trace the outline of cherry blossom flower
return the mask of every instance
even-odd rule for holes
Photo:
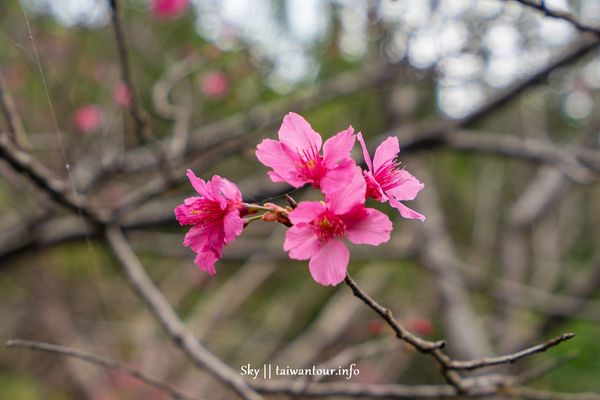
[[[84,133],[91,133],[97,131],[102,127],[104,120],[104,111],[98,106],[93,104],[89,104],[77,108],[73,113],[71,117],[72,124],[77,131]]]
[[[176,19],[181,17],[186,11],[189,6],[189,0],[153,0],[150,6],[152,12],[157,19],[165,20],[168,19]]]
[[[362,176],[360,168],[355,166],[352,175],[352,179],[342,190],[326,195],[325,202],[308,201],[299,203],[297,207],[289,214],[289,218],[293,225],[287,232],[284,244],[284,250],[289,252],[290,258],[301,260],[310,259],[309,268],[311,274],[315,281],[325,286],[330,285],[334,286],[344,280],[349,260],[349,250],[342,240],[346,237],[351,243],[378,245],[389,240],[392,227],[392,223],[386,215],[377,210],[364,207],[366,184]]]
[[[236,185],[229,181],[216,175],[208,182],[196,177],[194,173],[188,169],[187,175],[194,188],[201,196],[188,198],[174,210],[177,219],[181,225],[193,225],[185,237],[183,244],[192,248],[197,254],[195,261],[198,266],[212,275],[216,272],[214,266],[215,262],[222,256],[221,251],[223,246],[234,241],[236,236],[240,235],[244,226],[243,214],[248,210],[242,201],[242,195]]]
[[[399,143],[397,137],[389,137],[377,147],[373,160],[371,160],[361,133],[359,132],[357,137],[362,147],[364,158],[369,171],[363,171],[367,185],[366,197],[371,197],[382,202],[389,201],[390,205],[399,211],[402,217],[409,219],[415,219],[425,220],[425,216],[405,206],[399,201],[413,200],[417,194],[425,185],[403,168],[400,168],[400,163],[397,158],[399,151]]]
[[[211,71],[206,73],[202,76],[201,85],[201,90],[203,94],[212,99],[216,100],[221,99],[226,95],[229,90],[229,81],[226,75],[221,71]]]
[[[113,99],[119,106],[127,108],[131,106],[132,100],[132,93],[129,87],[126,82],[122,81],[114,85],[112,93]]]
[[[322,138],[303,117],[294,113],[289,113],[284,118],[278,133],[279,141],[264,139],[257,147],[256,155],[260,162],[274,170],[267,173],[273,182],[286,182],[297,189],[307,183],[311,183],[313,187],[320,188],[325,193],[331,193],[341,189],[351,181],[355,163],[350,157],[350,153],[355,141],[354,129],[350,126],[347,130],[342,131],[327,140],[323,146],[323,155],[318,154],[322,146]]]

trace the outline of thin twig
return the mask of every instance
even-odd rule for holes
[[[171,176],[169,165],[169,161],[159,142],[153,136],[147,114],[141,106],[133,86],[127,46],[125,36],[120,21],[118,7],[118,0],[110,0],[111,15],[111,19],[118,50],[122,80],[129,90],[131,97],[130,112],[135,124],[135,133],[141,143],[149,145],[157,162],[161,166],[159,169],[163,174],[164,180],[169,181]]]
[[[448,363],[447,368],[457,370],[472,370],[484,367],[508,363],[512,363],[517,360],[536,353],[542,352],[567,340],[572,338],[576,335],[572,333],[565,333],[544,343],[531,347],[515,353],[498,357],[486,357],[478,360],[464,361],[458,361],[454,360]]]
[[[54,344],[35,341],[19,339],[12,339],[5,342],[6,347],[11,348],[24,348],[38,351],[42,351],[79,359],[99,366],[104,368],[115,369],[121,371],[138,379],[160,390],[169,394],[172,398],[180,400],[191,400],[193,398],[183,394],[169,384],[156,379],[138,370],[116,361],[104,357],[89,353],[80,351],[69,347]]]
[[[404,329],[394,318],[392,312],[388,309],[383,307],[373,300],[373,299],[360,289],[348,272],[345,279],[346,284],[352,289],[354,295],[360,299],[382,317],[395,332],[397,337],[412,345],[416,349],[424,353],[430,352],[434,349],[439,349],[445,346],[445,341],[435,341],[435,342],[422,339]]]

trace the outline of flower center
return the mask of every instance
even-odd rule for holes
[[[335,236],[339,237],[339,238],[343,237],[346,229],[346,225],[344,223],[341,218],[329,211],[325,211],[325,212],[318,216],[313,222],[313,231],[314,233],[320,241],[325,242],[329,241]]]
[[[405,180],[400,172],[403,168],[400,162],[397,157],[387,161],[380,166],[375,172],[373,176],[383,191],[399,186]]]
[[[222,220],[230,206],[229,203],[225,210],[221,210],[219,203],[206,199],[200,199],[193,203],[188,211],[188,215],[190,218],[190,223],[194,225],[203,226],[210,225]]]
[[[296,163],[296,167],[298,176],[305,179],[312,180],[314,185],[318,187],[320,178],[323,170],[322,158],[319,154],[317,146],[313,143],[311,143],[310,147],[306,149],[302,149],[301,151],[297,150],[298,160]]]

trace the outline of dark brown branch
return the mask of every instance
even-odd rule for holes
[[[544,343],[534,346],[512,354],[498,357],[486,357],[478,360],[464,361],[455,361],[457,360],[450,361],[446,367],[449,369],[460,370],[472,370],[484,367],[508,363],[512,363],[527,356],[544,351],[551,347],[555,346],[566,340],[573,338],[576,334],[569,333],[565,333]]]
[[[352,289],[354,295],[360,299],[382,317],[395,332],[397,337],[405,341],[410,344],[418,350],[424,353],[430,352],[434,349],[439,349],[445,346],[445,341],[440,341],[432,342],[420,338],[401,327],[394,317],[391,311],[383,307],[369,297],[366,293],[361,290],[351,276],[347,272],[345,280],[346,284]]]
[[[140,380],[160,390],[169,394],[173,399],[184,400],[191,400],[193,398],[183,394],[171,385],[156,379],[136,369],[130,367],[122,363],[103,357],[89,353],[84,352],[64,346],[48,343],[18,339],[12,339],[5,342],[6,347],[11,348],[24,348],[38,351],[42,351],[79,359],[96,365],[105,368],[119,370]]]

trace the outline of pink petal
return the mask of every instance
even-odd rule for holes
[[[214,251],[209,250],[207,251],[199,252],[194,260],[201,270],[207,271],[210,275],[214,275],[216,271],[214,265],[217,260],[221,257],[220,254],[215,253]]]
[[[188,214],[189,206],[187,203],[188,199],[185,200],[186,203],[178,206],[174,209],[175,214],[178,221],[182,226],[186,224],[192,224],[193,222],[192,218],[190,218]],[[199,196],[194,198],[199,199]]]
[[[321,149],[322,143],[321,135],[314,131],[308,122],[304,118],[297,114],[293,113],[288,113],[284,118],[278,133],[280,142],[288,146],[292,150],[296,151],[305,149],[309,149],[315,146],[317,151]]]
[[[358,206],[363,205],[365,201],[366,183],[363,177],[361,167],[355,166],[352,172],[352,180],[340,190],[332,193],[330,192],[326,192],[326,202],[329,209],[337,215],[341,215],[346,213]]]
[[[286,233],[286,235],[283,247],[284,251],[289,252],[289,257],[293,259],[305,260],[310,258],[319,251],[321,246],[320,243],[313,232],[313,227],[305,223],[300,223],[290,228]]]
[[[299,203],[297,207],[289,214],[290,221],[295,225],[301,223],[310,223],[315,219],[321,214],[326,211],[326,207],[323,203],[319,202],[311,201],[304,201]]]
[[[364,208],[356,213],[347,215],[343,218],[346,228],[345,236],[353,243],[358,244],[364,244],[377,245],[386,242],[390,239],[390,233],[393,227],[389,218],[384,214],[377,210],[369,208]]]
[[[244,225],[244,220],[240,216],[239,209],[231,209],[225,216],[223,219],[224,241],[228,243],[235,241],[235,236],[238,236],[242,233]]]
[[[230,181],[222,177],[220,189],[222,194],[229,200],[236,202],[242,202],[242,197],[241,193],[236,185]]]
[[[407,207],[394,198],[390,197],[389,200],[390,205],[395,208],[399,211],[402,217],[409,219],[420,219],[421,221],[425,221],[426,217],[423,215]]]
[[[204,251],[204,250],[209,248],[220,251],[224,243],[224,233],[222,229],[210,225],[201,227],[199,226],[193,226],[186,235],[183,242],[184,246],[190,246],[193,251],[198,252]]]
[[[211,198],[215,200],[219,205],[222,211],[227,207],[227,201],[221,193],[222,179],[219,175],[214,175],[211,180],[212,181],[207,182],[207,186],[211,194]]]
[[[203,180],[197,177],[191,169],[187,169],[187,175],[192,185],[197,192],[204,197],[207,198],[213,199],[211,194],[209,191],[209,189],[206,184]]]
[[[396,187],[385,190],[389,197],[394,197],[398,200],[413,200],[421,189],[425,186],[416,178],[408,172],[404,170],[399,170],[398,172],[402,178],[402,183]]]
[[[349,251],[346,245],[339,240],[334,239],[326,243],[311,259],[309,263],[309,269],[315,281],[325,286],[330,285],[334,286],[344,280],[349,260]]]
[[[322,192],[326,195],[342,190],[352,181],[356,165],[353,159],[347,158],[342,160],[339,164],[332,169],[326,170],[320,181],[320,187]]]
[[[373,160],[373,167],[375,171],[384,163],[387,161],[395,159],[400,150],[399,147],[398,137],[389,137],[377,147]]]
[[[323,147],[323,162],[328,169],[334,168],[338,161],[345,159],[350,157],[350,153],[355,141],[354,129],[351,125],[348,129],[340,132],[326,141]]]
[[[299,179],[297,176],[295,159],[290,156],[279,142],[271,139],[265,139],[257,146],[256,155],[258,160],[266,166],[271,168],[274,170],[268,173],[273,182],[286,182],[296,188],[300,187],[306,183],[306,181]]]
[[[357,136],[357,138],[362,147],[363,155],[366,164],[368,168],[369,172],[373,173],[373,167],[370,156],[367,149],[366,145],[363,139],[362,134],[360,131]]]

